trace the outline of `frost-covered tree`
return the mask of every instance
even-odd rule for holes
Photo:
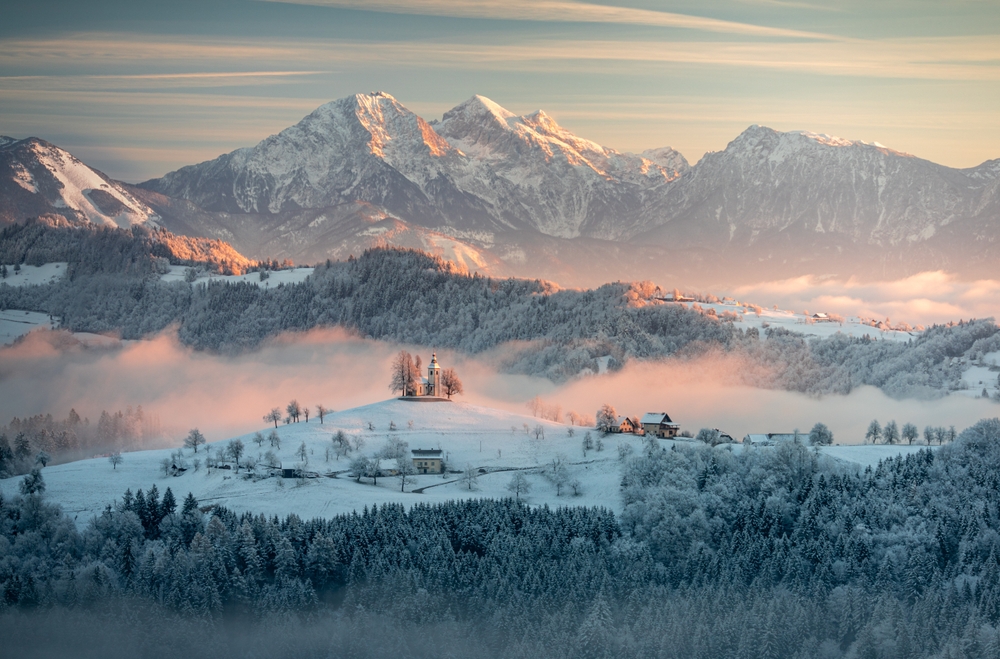
[[[444,368],[441,373],[441,382],[445,395],[450,399],[452,396],[464,393],[463,385],[453,368]]]
[[[825,424],[817,422],[809,432],[809,441],[811,445],[816,446],[832,445],[834,437],[833,434]]]
[[[287,404],[286,409],[288,416],[293,422],[298,423],[300,418],[303,413],[303,410],[298,401],[294,399]]]
[[[393,360],[391,367],[391,381],[389,387],[391,391],[398,391],[404,396],[411,395],[415,392],[417,378],[419,375],[411,354],[402,349]]]
[[[277,432],[276,429],[272,429],[268,436],[268,440],[271,447],[276,449],[280,449],[281,444],[281,440],[280,436]]]
[[[110,454],[109,458],[109,462],[113,465],[113,470],[116,470],[117,466],[123,462],[123,458],[121,452],[116,451]]]
[[[597,413],[596,420],[596,427],[603,433],[609,433],[617,424],[618,413],[612,405],[608,404],[604,404]]]
[[[396,474],[400,480],[401,492],[405,490],[405,485],[413,480],[413,476],[416,472],[409,449],[407,442],[403,441],[396,437],[390,437],[382,448],[377,454],[377,458],[392,460],[395,466]]]
[[[886,444],[897,444],[900,440],[900,435],[898,427],[894,419],[888,423],[886,425],[883,430],[883,439]]]
[[[320,421],[321,425],[324,423],[324,419],[326,415],[330,413],[330,410],[323,405],[319,403],[316,407],[316,413]]]
[[[905,423],[901,432],[902,438],[908,445],[912,445],[914,441],[918,439],[920,435],[918,428],[913,423]]]
[[[507,490],[515,495],[515,499],[519,500],[521,495],[527,495],[531,489],[531,484],[523,473],[517,470],[508,483],[506,487]]]
[[[226,448],[227,455],[233,460],[239,469],[240,464],[240,459],[243,455],[245,451],[245,446],[241,440],[237,438],[233,438],[227,443]]]
[[[40,469],[36,467],[31,470],[22,480],[20,484],[20,491],[23,496],[38,495],[44,493],[46,486]]]
[[[193,428],[184,439],[184,447],[193,449],[194,453],[197,453],[199,446],[205,444],[207,440],[203,434],[197,428]]]
[[[695,440],[706,444],[710,446],[716,446],[720,441],[720,433],[718,430],[709,428],[701,428],[695,437]]]
[[[460,483],[470,491],[476,489],[478,485],[478,470],[471,465],[467,464],[460,478]]]
[[[881,426],[877,420],[873,420],[869,425],[865,435],[865,441],[868,443],[877,444],[881,438],[883,432]]]
[[[282,414],[279,408],[276,407],[271,409],[271,410],[268,414],[264,415],[263,419],[265,423],[273,422],[275,429],[278,427],[278,423],[282,420]]]

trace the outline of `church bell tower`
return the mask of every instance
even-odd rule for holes
[[[436,358],[436,352],[432,354],[432,359],[428,366],[428,372],[427,379],[430,391],[427,392],[428,395],[440,397],[442,394],[440,384],[440,367]]]

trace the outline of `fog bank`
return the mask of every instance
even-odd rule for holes
[[[383,400],[393,395],[388,388],[391,358],[402,348],[421,356],[426,365],[433,349],[366,340],[335,328],[281,336],[255,352],[233,357],[195,351],[180,344],[172,333],[110,349],[82,348],[59,333],[35,332],[20,344],[0,350],[0,424],[13,418],[48,413],[62,419],[72,407],[95,424],[102,409],[111,411],[139,405],[159,418],[169,443],[178,443],[191,427],[199,427],[211,442],[264,427],[263,414],[294,399],[314,410],[318,403],[337,411]],[[817,422],[827,423],[839,443],[860,443],[870,420],[912,422],[922,429],[925,425],[966,427],[983,417],[997,416],[1000,407],[989,401],[953,396],[933,401],[893,400],[871,386],[855,389],[850,395],[815,398],[795,393],[751,388],[740,383],[746,365],[729,355],[629,364],[619,372],[581,378],[559,386],[541,378],[500,373],[491,365],[498,355],[479,359],[438,351],[441,364],[454,367],[464,381],[466,393],[458,400],[530,414],[525,402],[538,394],[548,403],[593,417],[600,404],[611,403],[621,414],[640,415],[648,411],[666,411],[685,429],[695,433],[701,427],[720,428],[738,438],[749,432],[789,432],[796,428],[806,432]]]
[[[812,275],[736,287],[729,292],[742,301],[769,307],[775,305],[786,310],[835,313],[845,316],[861,316],[879,319],[889,318],[894,322],[903,321],[913,325],[941,324],[962,319],[1000,317],[1000,281],[991,279],[985,280],[962,281],[954,274],[942,271],[928,271],[895,281],[862,282],[854,278],[842,280]]]

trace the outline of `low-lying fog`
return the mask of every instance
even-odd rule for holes
[[[320,330],[278,338],[254,353],[229,357],[193,351],[168,335],[111,349],[88,349],[78,346],[58,347],[57,334],[37,332],[18,345],[0,349],[0,425],[14,417],[50,413],[61,420],[72,407],[95,424],[101,410],[113,411],[138,405],[159,417],[168,444],[178,444],[191,427],[199,427],[211,442],[267,426],[261,417],[273,407],[283,408],[291,398],[314,409],[319,403],[337,411],[386,399],[392,395],[388,387],[391,359],[401,347],[421,356],[426,366],[433,348],[397,345],[357,338],[341,330]],[[666,411],[685,429],[695,433],[702,427],[719,428],[738,438],[749,432],[807,432],[817,421],[829,425],[838,443],[860,443],[870,420],[911,422],[921,429],[927,425],[965,428],[981,418],[997,416],[999,407],[990,401],[952,395],[935,401],[895,400],[870,387],[856,389],[851,395],[816,398],[789,392],[754,389],[740,384],[741,363],[726,356],[706,357],[687,362],[631,363],[618,373],[584,377],[560,386],[540,378],[499,373],[487,361],[438,351],[441,364],[454,367],[464,382],[466,393],[457,400],[530,414],[525,403],[537,394],[548,404],[593,417],[600,404],[610,403],[622,414],[639,415],[647,411]]]
[[[1000,280],[983,280],[963,281],[953,274],[941,271],[928,271],[899,280],[864,282],[854,279],[844,280],[807,276],[737,287],[728,293],[743,301],[768,307],[775,305],[786,310],[835,313],[846,317],[861,316],[879,319],[889,318],[893,321],[903,321],[913,325],[941,324],[962,319],[997,317],[1000,312]],[[721,296],[722,292],[708,291]]]

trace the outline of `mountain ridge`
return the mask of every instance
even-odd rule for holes
[[[929,267],[981,272],[997,261],[997,229],[1000,216],[1000,158],[966,169],[949,168],[882,145],[806,131],[782,131],[751,124],[720,151],[707,153],[693,166],[671,147],[650,148],[639,154],[619,152],[573,134],[542,110],[519,116],[484,96],[472,96],[429,123],[384,91],[345,97],[322,105],[294,125],[257,143],[133,186],[114,184],[172,231],[228,239],[243,253],[313,262],[384,244],[426,249],[443,240],[495,274],[537,276],[598,270],[606,277],[696,276],[703,269],[729,277],[752,268],[764,276],[830,273],[869,276],[905,275]],[[0,151],[10,151],[10,142],[0,142]],[[614,262],[601,264],[603,251]]]

